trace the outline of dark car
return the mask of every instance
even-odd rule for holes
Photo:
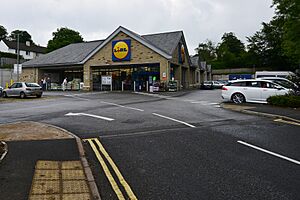
[[[211,81],[204,81],[201,85],[201,89],[213,89],[213,82]]]
[[[35,96],[39,98],[41,97],[43,92],[42,89],[38,84],[34,83],[21,82],[17,82],[13,84],[8,88],[3,90],[3,97],[18,96],[21,98],[24,98],[28,96]]]
[[[0,86],[0,96],[2,96],[3,88],[4,87]]]

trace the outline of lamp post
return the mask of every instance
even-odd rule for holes
[[[19,37],[20,33],[18,33],[17,36],[17,82],[19,82],[19,52],[20,54],[19,49]]]

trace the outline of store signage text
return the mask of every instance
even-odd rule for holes
[[[131,40],[120,40],[116,41],[112,41],[112,61],[130,61],[131,57]]]

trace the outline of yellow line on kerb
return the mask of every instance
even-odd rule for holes
[[[100,150],[107,160],[113,169],[118,178],[120,182],[124,188],[129,198],[129,199],[133,200],[137,200],[137,198],[133,192],[129,185],[124,178],[118,168],[109,155],[106,151],[103,146],[98,139],[95,139],[95,141],[97,144]]]
[[[123,195],[118,186],[109,170],[109,169],[105,163],[105,162],[101,156],[98,150],[94,144],[93,141],[93,139],[85,139],[85,141],[88,141],[94,152],[104,171],[111,185],[119,200],[125,200],[124,196]]]
[[[295,122],[291,121],[289,121],[281,119],[276,119],[273,121],[284,123],[295,125],[300,126],[300,123]]]

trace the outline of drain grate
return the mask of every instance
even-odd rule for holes
[[[29,200],[66,200],[70,199],[75,200],[88,200],[92,199],[90,193],[88,186],[82,166],[80,161],[38,161],[36,164],[34,176],[33,178]]]

